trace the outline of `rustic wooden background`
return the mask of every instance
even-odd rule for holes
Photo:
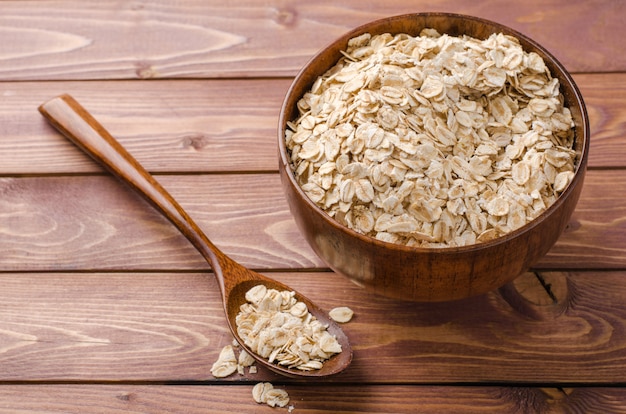
[[[497,413],[626,412],[626,47],[626,3],[618,0],[434,1],[204,1],[40,1],[0,1],[0,390],[0,412],[273,412],[252,402],[251,387],[259,380],[271,380],[289,391],[296,413],[337,412],[492,412]],[[566,233],[535,269],[499,291],[453,303],[417,305],[377,297],[328,271],[298,233],[282,193],[277,172],[276,127],[280,105],[293,76],[315,52],[336,37],[359,24],[389,15],[425,11],[447,11],[474,15],[504,23],[542,43],[572,72],[590,112],[592,135],[589,168],[581,200]],[[345,374],[313,384],[283,379],[266,372],[218,381],[208,372],[222,346],[232,341],[223,318],[217,287],[205,262],[173,227],[48,126],[35,108],[46,99],[64,92],[73,94],[163,183],[225,252],[242,263],[292,285],[327,309],[344,304],[353,308],[357,317],[345,327],[355,349],[355,360]]]

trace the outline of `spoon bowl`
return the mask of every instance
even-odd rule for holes
[[[296,292],[294,298],[306,304],[310,313],[327,327],[328,332],[336,337],[342,348],[342,352],[331,357],[320,370],[304,371],[292,369],[272,363],[258,355],[248,347],[237,332],[235,319],[242,304],[246,303],[245,294],[251,287],[262,284],[271,289],[293,291],[288,286],[251,270],[239,264],[218,249],[178,203],[134,157],[84,108],[75,99],[68,95],[61,95],[46,102],[39,107],[39,111],[67,138],[102,165],[116,177],[128,185],[146,199],[171,222],[175,225],[203,256],[212,268],[220,288],[226,317],[229,327],[237,342],[260,364],[279,374],[291,377],[324,377],[341,372],[351,363],[352,351],[347,337],[341,328],[320,308],[304,296]]]

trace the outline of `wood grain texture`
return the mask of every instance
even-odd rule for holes
[[[146,1],[8,0],[0,2],[0,295],[0,413],[125,413],[286,412],[253,403],[250,389],[255,382],[269,379],[290,392],[295,413],[339,412],[344,413],[626,413],[626,231],[624,227],[626,182],[626,55],[624,45],[626,4],[620,1],[514,1],[414,0],[280,1],[150,0]],[[572,72],[590,111],[592,136],[588,175],[581,200],[566,233],[536,269],[496,292],[448,304],[411,304],[380,298],[327,271],[301,237],[286,206],[277,177],[276,129],[281,102],[293,76],[312,55],[333,39],[359,24],[389,15],[424,11],[447,11],[475,15],[509,25],[543,44]],[[216,243],[236,259],[297,288],[327,309],[340,305],[352,306],[357,316],[345,327],[356,349],[353,366],[333,382],[308,383],[282,379],[266,371],[216,381],[208,372],[222,346],[231,342],[213,276],[200,255],[162,218],[108,175],[47,125],[36,109],[44,100],[68,91],[82,101],[177,198]]]
[[[105,176],[73,176],[69,177],[38,177],[0,178],[0,270],[9,271],[90,269],[97,270],[204,270],[208,267],[202,258],[180,234],[148,205],[111,177]],[[277,174],[223,174],[225,175],[159,176],[160,181],[184,207],[219,248],[239,262],[252,269],[300,269],[326,267],[308,246],[299,232],[286,204]],[[536,265],[536,269],[617,269],[626,267],[626,238],[624,202],[623,196],[626,192],[626,172],[622,170],[591,170],[587,174],[582,196],[568,228],[547,256]],[[611,183],[611,191],[607,191],[607,183]]]
[[[43,178],[0,178],[0,252],[0,270],[118,269],[166,269],[173,270],[208,269],[208,265],[183,236],[148,204],[111,177],[47,177]],[[308,247],[295,226],[279,186],[278,175],[256,174],[237,175],[179,176],[160,176],[159,180],[183,206],[219,248],[239,262],[253,268],[305,268],[322,266],[321,262]]]
[[[626,153],[623,147],[625,143],[624,136],[626,136],[626,94],[626,73],[610,74],[583,74],[575,75],[575,81],[580,89],[586,105],[589,117],[591,134],[589,161],[589,168],[608,168],[617,167],[622,168],[626,167]]]
[[[382,2],[372,0],[337,3],[329,0],[314,2],[295,0],[272,4],[243,0],[231,1],[225,9],[222,2],[197,0],[182,2],[150,1],[122,3],[112,0],[87,3],[71,0],[50,2],[41,0],[35,2],[3,1],[0,10],[0,37],[4,40],[0,49],[0,80],[99,79],[132,79],[188,77],[292,76],[315,53],[332,40],[352,28],[372,20],[396,14],[433,11],[469,14],[497,21],[524,33],[545,46],[572,72],[625,70],[626,61],[621,40],[626,33],[623,23],[624,8],[621,2],[589,2],[582,0],[567,2],[544,2],[539,0],[511,3],[493,0],[476,3],[454,0],[437,2],[397,0]]]
[[[626,306],[622,299],[626,291],[626,280],[621,272],[577,272],[566,275],[571,293],[560,314],[539,318],[514,306],[497,292],[456,302],[436,304],[404,303],[373,295],[331,272],[268,274],[300,291],[326,309],[345,304],[356,312],[353,320],[343,326],[354,348],[354,360],[348,370],[329,380],[333,383],[387,384],[480,383],[497,382],[539,384],[624,384],[623,373],[626,369]],[[266,380],[297,384],[301,381],[281,378],[261,368],[257,374],[234,375],[217,381],[210,375],[210,368],[222,347],[231,343],[232,337],[227,329],[215,280],[207,273],[77,273],[1,273],[0,330],[0,382],[59,381],[126,381],[137,382],[198,381],[204,383],[245,383]]]
[[[132,274],[21,274],[1,277],[7,284],[2,294],[0,339],[3,380],[31,379],[44,380],[70,379],[95,380],[122,378],[165,380],[172,377],[169,373],[179,372],[183,378],[209,378],[212,359],[217,357],[213,350],[218,350],[232,339],[224,319],[216,283],[203,274],[186,275]]]
[[[477,413],[542,414],[599,412],[620,414],[626,412],[626,396],[621,389],[603,388],[546,389],[526,387],[384,386],[307,386],[289,385],[283,387],[290,395],[293,412],[307,414],[324,412],[343,413],[388,413],[398,414],[419,412],[425,414],[450,413]],[[0,387],[0,413],[35,412],[43,414],[60,412],[85,414],[106,413],[172,413],[203,414],[208,412],[233,413],[274,413],[287,411],[256,404],[251,398],[252,385],[240,386],[213,386],[209,388],[200,386],[135,385],[11,385]]]
[[[132,82],[55,82],[51,83],[11,82],[0,84],[0,137],[0,171],[1,175],[84,173],[99,172],[100,168],[48,125],[35,108],[44,101],[62,93],[70,93],[92,112],[129,151],[153,173],[251,171],[277,171],[277,131],[279,107],[292,80],[288,79],[230,80],[195,80]],[[608,73],[604,74],[582,74],[574,76],[585,98],[591,124],[591,144],[589,162],[591,168],[626,167],[626,144],[623,137],[626,132],[626,74]]]
[[[78,100],[151,172],[180,172],[275,171],[278,165],[276,132],[280,106],[290,81],[265,79],[261,81],[248,80],[120,82],[98,82],[10,83],[0,84],[0,136],[4,137],[0,142],[0,174],[41,174],[99,172],[101,168],[52,128],[37,111],[37,107],[45,101],[63,93],[70,93]]]
[[[535,266],[542,269],[624,269],[626,253],[623,243],[626,239],[626,208],[624,197],[626,193],[626,180],[623,175],[625,170],[591,170],[587,172],[581,197],[568,226],[557,243],[545,258]]]

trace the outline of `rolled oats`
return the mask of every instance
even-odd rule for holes
[[[239,354],[238,359],[237,370],[242,376],[244,373],[244,369],[247,367],[251,368],[255,361],[253,357],[244,350],[242,349]]]
[[[254,401],[260,404],[264,403],[272,407],[285,407],[289,402],[289,398],[288,393],[284,390],[276,388],[270,382],[262,382],[255,385],[252,390],[252,394]]]
[[[559,91],[559,81],[551,75],[542,58],[534,52],[524,52],[518,40],[504,34],[494,34],[483,40],[466,36],[456,37],[426,29],[418,36],[382,34],[376,35],[365,34],[350,40],[341,60],[317,81],[298,103],[300,117],[289,123],[285,138],[294,175],[305,193],[332,217],[352,229],[380,240],[416,246],[448,247],[464,245],[491,240],[526,224],[551,205],[572,180],[577,153],[572,149],[574,137],[572,116]]]
[[[217,378],[223,378],[228,376],[236,372],[238,368],[237,359],[235,355],[234,350],[232,345],[226,345],[220,352],[218,359],[213,365],[211,369],[212,375]]]
[[[212,366],[211,371],[212,375],[217,378],[222,378],[227,377],[237,371],[240,375],[244,375],[246,366],[251,374],[256,373],[256,366],[253,365],[255,361],[244,349],[239,350],[239,357],[236,356],[235,349],[239,347],[239,344],[233,339],[232,345],[226,345],[221,351],[216,362]]]
[[[354,314],[352,310],[348,307],[337,307],[329,310],[329,316],[335,321],[341,323],[345,323],[349,322],[352,318]]]
[[[323,324],[312,315],[305,304],[296,300],[294,292],[267,289],[264,285],[257,285],[249,290],[245,295],[247,302],[240,307],[240,311],[236,317],[237,333],[248,347],[259,356],[279,365],[305,371],[321,369],[325,361],[335,354],[342,352],[341,346],[335,337],[327,331],[327,326]]]

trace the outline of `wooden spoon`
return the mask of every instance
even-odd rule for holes
[[[238,343],[262,365],[278,373],[292,377],[321,377],[335,374],[345,369],[351,363],[352,351],[348,339],[340,327],[325,312],[304,296],[296,292],[296,298],[306,304],[310,313],[323,323],[328,325],[329,334],[335,335],[342,348],[342,352],[331,357],[320,370],[306,371],[286,368],[269,362],[252,351],[237,333],[235,319],[241,305],[246,302],[245,293],[252,287],[259,284],[281,291],[294,289],[246,268],[228,257],[215,246],[175,200],[136,159],[129,154],[124,147],[73,98],[68,95],[62,95],[40,105],[39,110],[59,131],[113,174],[143,196],[159,211],[176,226],[204,257],[212,268],[220,288],[227,320],[231,331]]]

